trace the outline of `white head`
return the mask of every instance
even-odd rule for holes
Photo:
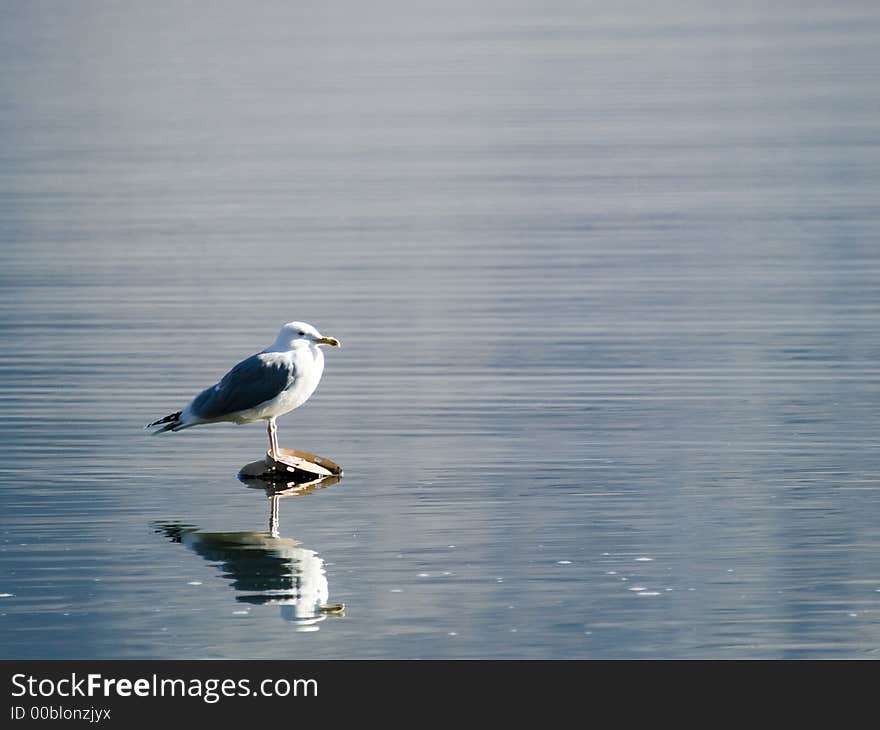
[[[269,350],[278,351],[287,351],[299,347],[326,345],[337,347],[341,346],[336,338],[323,336],[313,325],[298,321],[294,321],[283,325],[275,341]]]

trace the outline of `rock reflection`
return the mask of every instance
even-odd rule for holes
[[[204,532],[194,525],[173,522],[156,524],[154,529],[176,543],[184,544],[208,561],[217,565],[236,592],[236,601],[248,604],[271,604],[280,606],[281,617],[295,624],[297,631],[316,631],[328,615],[343,615],[344,604],[328,604],[329,587],[323,560],[316,551],[304,547],[297,540],[279,535],[279,503],[283,497],[301,496],[339,481],[337,476],[310,482],[275,484],[256,479],[247,479],[248,486],[266,489],[269,500],[269,529],[265,532]]]

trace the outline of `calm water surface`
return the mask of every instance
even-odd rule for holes
[[[867,3],[585,3],[441,4],[431,12],[404,2],[319,8],[287,3],[4,3],[0,37],[0,651],[3,658],[880,657],[880,162],[880,6]],[[141,430],[272,340],[282,322],[302,318],[341,340],[310,403],[279,421],[281,444],[326,455],[346,467],[338,485],[276,500],[272,535],[268,494],[235,478],[267,446],[263,427],[222,425],[154,438]]]

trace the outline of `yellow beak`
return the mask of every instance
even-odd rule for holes
[[[331,337],[322,337],[318,339],[317,338],[316,343],[320,345],[322,344],[327,345],[338,348],[341,347],[340,341],[335,338]]]

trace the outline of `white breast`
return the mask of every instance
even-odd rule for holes
[[[317,346],[305,348],[298,348],[291,353],[297,374],[293,384],[277,398],[278,415],[285,413],[298,407],[305,403],[314,392],[319,384],[324,368],[324,354]]]

